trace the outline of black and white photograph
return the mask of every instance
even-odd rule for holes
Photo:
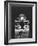
[[[4,4],[4,44],[22,44],[25,43],[23,44],[30,43],[37,43],[37,2],[30,2],[16,1],[5,1]]]

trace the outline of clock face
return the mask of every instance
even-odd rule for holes
[[[29,20],[27,20],[26,16],[24,14],[20,14],[18,18],[17,16],[17,19],[15,21],[15,37],[18,37],[16,38],[20,37],[19,38],[25,36],[23,37],[27,37],[29,33],[29,26],[30,28],[29,24]],[[17,35],[18,35],[19,36],[17,36]]]

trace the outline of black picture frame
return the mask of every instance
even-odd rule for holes
[[[4,43],[5,45],[14,44],[26,44],[37,43],[37,2],[33,2],[25,1],[4,1]],[[35,6],[35,41],[29,42],[22,42],[12,43],[8,43],[8,3],[30,3],[35,4],[36,8]]]

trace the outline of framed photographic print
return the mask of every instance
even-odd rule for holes
[[[33,43],[37,43],[37,2],[32,2],[18,1],[5,1],[4,4],[4,44],[8,45],[9,44],[22,44]]]

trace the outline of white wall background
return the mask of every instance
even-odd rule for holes
[[[0,0],[0,46],[8,46],[6,45],[4,45],[4,0]],[[7,45],[9,46],[38,46],[38,12],[37,14],[37,44],[23,44],[13,45]],[[38,0],[16,0],[19,1],[36,1],[37,3],[37,13],[38,11]]]

